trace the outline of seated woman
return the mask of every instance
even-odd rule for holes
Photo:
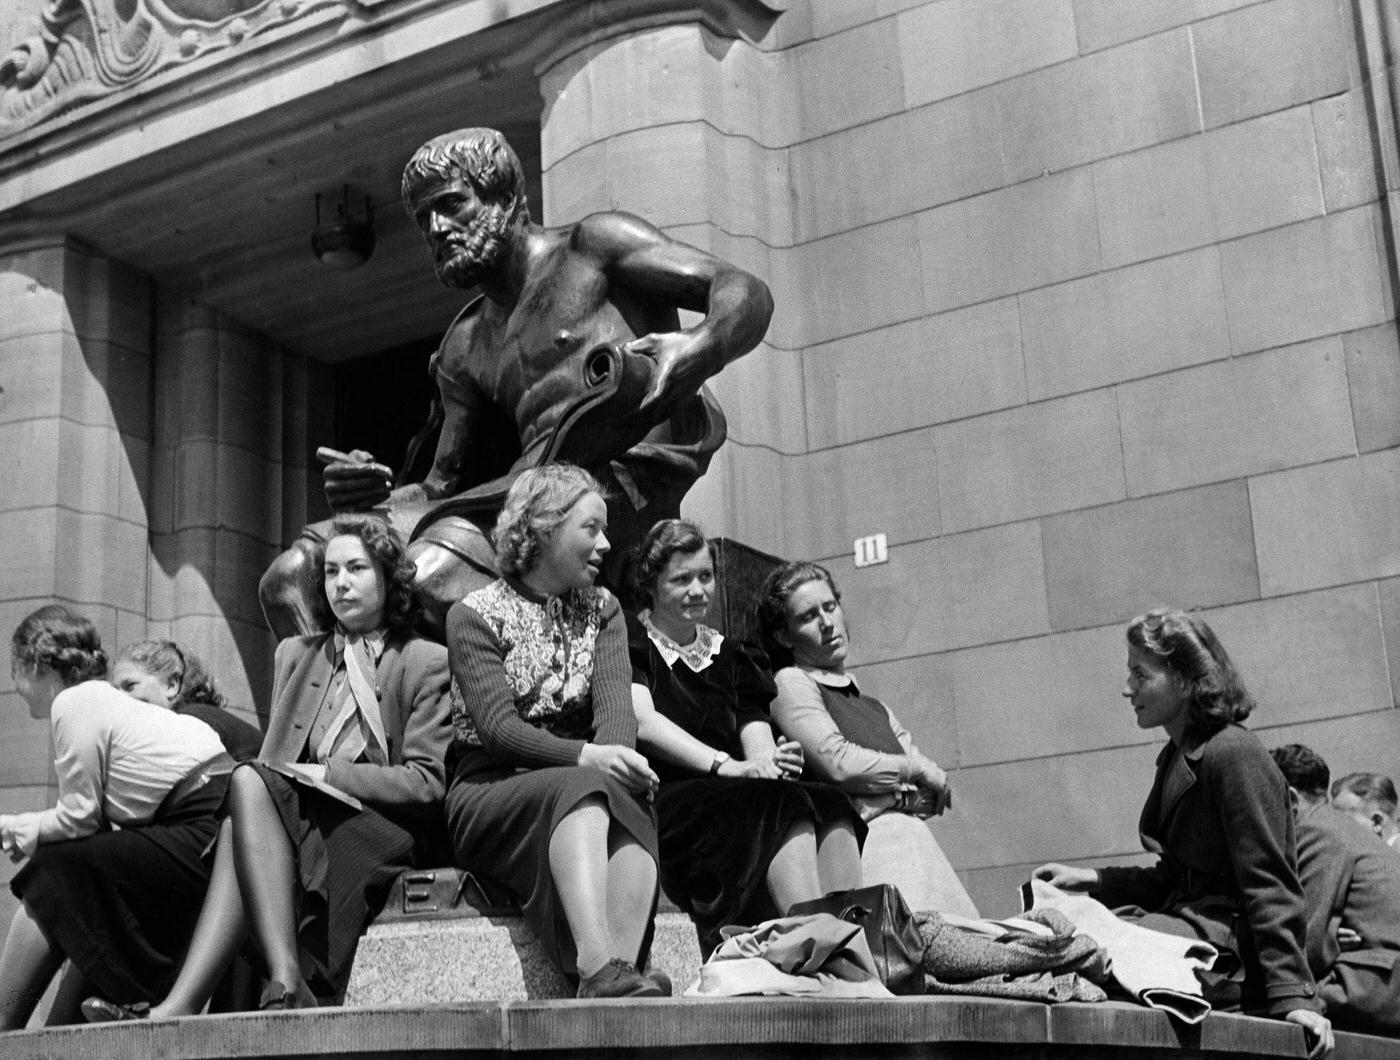
[[[146,640],[130,644],[121,649],[115,658],[109,680],[115,687],[139,700],[203,721],[216,731],[229,754],[237,761],[245,761],[258,755],[263,735],[255,728],[225,709],[225,700],[193,651],[169,640]]]
[[[1227,653],[1204,620],[1179,611],[1154,610],[1133,620],[1127,628],[1127,683],[1122,693],[1131,702],[1139,728],[1162,728],[1170,740],[1157,759],[1156,775],[1139,822],[1145,847],[1161,855],[1155,866],[1093,869],[1052,863],[1036,868],[1034,876],[1067,891],[1088,893],[1141,926],[1213,944],[1221,954],[1204,978],[1206,997],[1215,1007],[1257,1009],[1302,1025],[1315,1051],[1331,1049],[1332,1034],[1305,957],[1306,918],[1303,893],[1295,868],[1293,822],[1286,782],[1258,739],[1241,725],[1255,706]]]
[[[775,743],[767,712],[774,693],[771,678],[746,647],[701,624],[709,609],[715,576],[712,549],[695,524],[673,519],[656,523],[640,545],[635,576],[639,594],[647,605],[629,632],[639,744],[653,756],[661,782],[657,803],[663,889],[695,920],[705,957],[720,943],[719,929],[726,924],[753,924],[783,914],[792,904],[861,885],[859,838],[866,831],[848,798],[832,785],[799,782],[804,755],[795,740]]]
[[[75,1022],[82,993],[95,989],[150,1000],[168,988],[199,912],[209,877],[201,855],[217,831],[216,814],[233,764],[213,730],[197,719],[178,716],[123,694],[103,680],[107,663],[93,624],[65,607],[51,604],[27,616],[12,636],[11,664],[16,690],[36,719],[50,717],[59,791],[56,805],[41,812],[0,815],[0,848],[23,865],[10,884],[20,902],[0,957],[0,1030],[22,1028],[65,957],[79,974],[67,976],[48,1018],[50,1024]]]
[[[894,883],[911,908],[976,916],[978,911],[922,819],[938,815],[951,805],[951,790],[945,772],[917,749],[906,729],[882,702],[861,692],[846,668],[848,636],[840,595],[829,572],[816,563],[791,562],[770,573],[759,592],[758,620],[777,670],[773,717],[780,730],[802,744],[809,774],[849,792],[869,829],[861,857],[866,883]]]
[[[336,624],[333,632],[289,638],[278,644],[269,728],[258,760],[238,766],[229,784],[228,817],[221,825],[209,892],[179,977],[164,1000],[148,1010],[127,1004],[129,992],[116,991],[84,1002],[84,1013],[93,1021],[187,1015],[201,1011],[231,960],[251,932],[270,979],[258,1006],[265,1010],[310,1007],[342,998],[360,933],[379,908],[395,876],[414,865],[416,842],[440,812],[450,728],[446,649],[412,633],[420,610],[412,589],[414,569],[398,536],[374,515],[341,515],[333,521],[323,560],[325,599]]]
[[[566,465],[547,465],[526,471],[513,483],[495,528],[494,541],[502,578],[450,608],[447,624],[454,687],[455,773],[446,801],[447,823],[459,864],[503,884],[520,900],[525,917],[564,973],[578,976],[577,995],[585,998],[670,995],[670,982],[661,972],[639,972],[648,950],[657,895],[657,838],[651,800],[658,777],[635,748],[636,722],[631,706],[624,622],[615,597],[593,584],[609,547],[606,535],[607,508],[599,484],[585,471]]]

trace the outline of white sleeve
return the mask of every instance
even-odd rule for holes
[[[107,772],[110,726],[106,710],[99,703],[83,703],[66,697],[55,701],[52,716],[52,727],[59,792],[57,805],[39,814],[37,842],[51,842],[94,834],[104,826],[103,803]]]

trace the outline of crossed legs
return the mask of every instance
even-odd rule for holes
[[[150,1010],[153,1019],[200,1013],[232,960],[251,930],[267,965],[269,977],[283,984],[289,991],[305,990],[297,952],[295,928],[295,862],[292,848],[267,787],[255,769],[245,766],[237,768],[230,779],[230,816],[221,826],[210,885],[185,961],[168,997]]]

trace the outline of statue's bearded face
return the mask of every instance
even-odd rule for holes
[[[501,263],[512,216],[512,204],[483,201],[468,182],[459,177],[422,187],[413,197],[412,207],[414,216],[433,254],[436,273],[443,285],[459,288],[472,287],[488,277]]]

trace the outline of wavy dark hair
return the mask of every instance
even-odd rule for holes
[[[511,486],[494,528],[492,537],[498,568],[502,574],[519,577],[530,572],[539,561],[543,540],[564,522],[570,510],[588,493],[596,493],[606,501],[606,491],[594,476],[582,468],[566,463],[551,463],[528,469],[522,472]]]
[[[652,588],[674,555],[691,555],[707,549],[712,563],[716,562],[716,549],[696,523],[687,520],[671,518],[659,521],[652,526],[638,547],[633,575],[632,598],[637,609],[654,606]]]
[[[1208,624],[1201,617],[1178,610],[1159,608],[1134,618],[1129,624],[1126,633],[1127,643],[1160,659],[1177,685],[1187,697],[1186,730],[1198,736],[1207,736],[1234,722],[1243,722],[1256,706],[1230,657]]]
[[[380,516],[366,513],[340,514],[332,519],[325,541],[317,546],[315,559],[317,567],[324,567],[325,546],[336,536],[358,537],[383,576],[385,592],[383,624],[388,632],[402,636],[412,634],[422,615],[422,607],[415,588],[416,566],[406,553],[406,546],[401,536]],[[321,629],[332,629],[337,622],[324,590],[316,595],[314,612]]]
[[[88,680],[104,678],[107,672],[108,660],[95,627],[89,619],[63,605],[49,604],[36,610],[20,622],[13,635],[11,643],[11,661],[39,670],[56,672],[66,687]]]
[[[770,572],[760,587],[755,608],[755,616],[757,627],[775,670],[794,663],[791,649],[777,640],[777,634],[786,630],[788,599],[802,586],[814,581],[825,582],[839,604],[841,593],[828,569],[812,561],[790,561]]]
[[[1269,752],[1290,786],[1313,801],[1328,799],[1329,769],[1324,759],[1312,749],[1300,744],[1294,743],[1274,748]]]
[[[164,681],[174,681],[178,688],[177,703],[204,704],[222,708],[226,706],[226,699],[217,689],[198,656],[191,650],[171,640],[145,640],[128,644],[117,653],[113,664],[130,663]]]

